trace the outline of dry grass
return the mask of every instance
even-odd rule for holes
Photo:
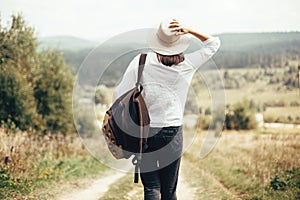
[[[296,120],[294,119],[300,118],[300,107],[296,107],[286,106],[284,107],[268,107],[264,113],[263,113],[265,117],[267,117],[272,118],[276,120],[276,118],[285,118],[287,121],[287,123],[291,123],[291,122]],[[288,118],[289,117],[292,119],[288,120]]]
[[[225,132],[217,145],[211,154],[205,160],[196,160],[203,137],[201,133],[195,144],[186,156],[198,165],[213,174],[227,188],[237,194],[244,199],[281,199],[287,196],[291,199],[299,197],[300,193],[300,185],[297,186],[298,177],[292,177],[294,173],[299,173],[300,165],[300,156],[299,152],[300,146],[300,134],[260,134],[253,132]],[[281,188],[273,189],[274,183],[270,183],[276,176],[280,177],[276,182],[285,182],[285,188]],[[295,183],[292,183],[293,178],[297,179]]]
[[[89,155],[76,134],[67,136],[61,134],[53,135],[49,134],[44,136],[40,136],[27,132],[20,132],[12,133],[1,129],[0,132],[0,174],[0,199],[7,198],[14,198],[28,196],[34,199],[48,198],[50,194],[49,191],[44,191],[43,194],[37,192],[46,185],[49,187],[52,183],[59,181],[67,180],[78,177],[82,177],[91,174],[95,174],[104,169],[103,165]]]

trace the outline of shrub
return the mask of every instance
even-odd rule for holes
[[[232,109],[229,108],[229,111],[226,113],[225,118],[225,128],[231,130],[231,129],[242,130],[249,129],[253,129],[257,127],[257,123],[255,119],[255,106],[254,106],[252,101],[244,100],[241,102],[239,102],[234,105]]]
[[[300,169],[295,167],[290,170],[286,170],[282,173],[279,175],[275,175],[270,182],[270,186],[273,190],[278,191],[276,190],[284,191],[288,189],[300,189]]]
[[[285,107],[286,106],[286,102],[282,100],[272,100],[274,101],[269,101],[264,103],[264,106],[269,107]]]
[[[197,121],[199,121],[199,125],[201,129],[207,130],[209,127],[211,122],[211,118],[207,116],[201,115],[199,118],[201,119]]]
[[[300,106],[300,103],[297,101],[291,101],[290,104],[290,106],[295,107],[296,107]]]

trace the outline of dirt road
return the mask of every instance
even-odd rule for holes
[[[125,176],[125,172],[111,171],[104,176],[104,177],[97,180],[91,181],[91,183],[88,187],[75,190],[68,191],[68,192],[56,198],[59,200],[97,200],[101,198],[101,197],[105,197],[105,194],[111,185],[113,183],[117,181]],[[189,186],[187,182],[186,177],[181,176],[179,177],[178,190],[178,198],[179,200],[190,199],[195,199],[195,194],[196,188],[193,188]],[[129,191],[125,198],[126,199],[130,199],[134,200],[138,199],[142,199],[143,191],[140,189],[135,188],[131,191]]]
[[[112,170],[107,173],[101,178],[96,180],[92,180],[88,186],[84,188],[79,188],[64,192],[61,196],[57,197],[58,200],[97,200],[105,194],[109,188],[111,184],[115,182],[119,179],[123,177],[125,174],[124,172],[120,172],[115,170],[113,172]]]
[[[214,199],[237,199],[234,194],[233,194],[227,189],[217,180],[203,169],[199,169],[196,163],[192,163],[187,160],[183,158],[181,168],[178,185],[177,194],[179,200],[187,200]],[[98,200],[101,198],[105,199],[106,193],[109,189],[113,183],[118,182],[125,177],[126,173],[114,170],[110,170],[110,171],[100,178],[96,180],[90,181],[90,184],[83,188],[79,188],[67,191],[55,199],[59,200]],[[127,200],[132,200],[143,199],[143,189],[140,183],[139,185],[134,185],[133,189],[127,192],[125,196],[122,197],[122,199]],[[197,118],[194,116],[188,116],[185,120],[185,133],[190,135],[195,129],[195,125]],[[185,140],[188,144],[185,144],[186,148],[188,148],[189,144],[194,139],[190,137]]]
[[[214,200],[225,199],[238,199],[213,176],[201,169],[201,173],[199,173],[199,169],[195,170],[196,166],[183,159],[182,164],[181,173],[180,173],[177,191],[177,195],[179,200],[195,200],[210,199]],[[61,200],[98,200],[101,198],[105,199],[106,195],[110,197],[111,200],[111,194],[106,193],[113,183],[125,178],[126,173],[122,172],[115,171],[111,171],[101,178],[90,182],[90,184],[83,188],[79,188],[64,192],[65,193],[54,199]],[[143,200],[143,190],[140,183],[139,185],[134,185],[132,190],[128,191],[126,195],[121,198],[124,200]]]

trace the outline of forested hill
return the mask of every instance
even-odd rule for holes
[[[39,47],[40,49],[44,49],[49,47],[55,49],[59,49],[65,51],[78,51],[83,49],[95,47],[97,44],[97,42],[89,40],[71,36],[54,36],[52,37],[45,37],[39,38]]]
[[[297,60],[300,53],[300,32],[282,32],[278,33],[233,33],[223,34],[219,35],[222,42],[221,48],[215,57],[215,61],[222,67],[227,68],[254,67],[281,67],[291,60]]]
[[[300,32],[275,32],[273,33],[231,33],[219,34],[222,44],[220,49],[214,57],[215,61],[220,68],[243,68],[248,67],[262,68],[269,67],[280,67],[287,66],[292,61],[299,60],[298,55],[300,55]],[[92,49],[102,42],[85,40],[80,38],[63,36],[65,37],[60,37],[40,38],[39,40],[41,48],[49,47],[52,48],[57,48],[58,50],[63,52],[67,63],[74,67],[76,71],[84,59]],[[107,48],[101,50],[101,54],[103,55],[103,61],[112,54],[118,55],[118,52],[125,49],[134,49],[134,44],[123,42],[121,43],[116,42]],[[126,67],[124,63],[120,63],[110,72],[114,73],[109,77],[114,79],[115,74],[118,76],[124,71]],[[189,51],[199,48],[199,43],[196,39],[192,39]],[[98,61],[98,65],[94,67],[97,68],[102,65]],[[132,57],[131,54],[128,59]]]
[[[281,52],[285,49],[290,49],[293,45],[294,49],[298,45],[299,50],[300,38],[300,32],[277,32],[273,33],[229,33],[217,35],[221,38],[222,44],[221,50],[225,51],[234,52],[244,52],[256,50],[261,51]]]
[[[276,52],[280,52],[284,49],[289,49],[299,47],[300,39],[300,32],[268,32],[264,33],[227,33],[216,35],[219,36],[222,42],[221,50],[225,52],[244,52],[256,50]],[[77,51],[81,50],[85,48],[92,48],[101,43],[100,41],[89,40],[71,36],[54,36],[52,37],[45,37],[39,38],[40,46],[42,48],[50,47],[51,48],[57,48],[64,51]]]

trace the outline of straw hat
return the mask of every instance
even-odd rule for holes
[[[172,19],[170,20],[166,20],[161,22],[158,28],[154,28],[151,30],[149,32],[147,39],[148,44],[151,49],[156,52],[163,55],[173,55],[178,54],[183,52],[188,48],[189,44],[189,40],[190,38],[186,35],[178,35],[174,34],[177,32],[171,32],[171,30],[169,27],[171,22],[175,20]]]

